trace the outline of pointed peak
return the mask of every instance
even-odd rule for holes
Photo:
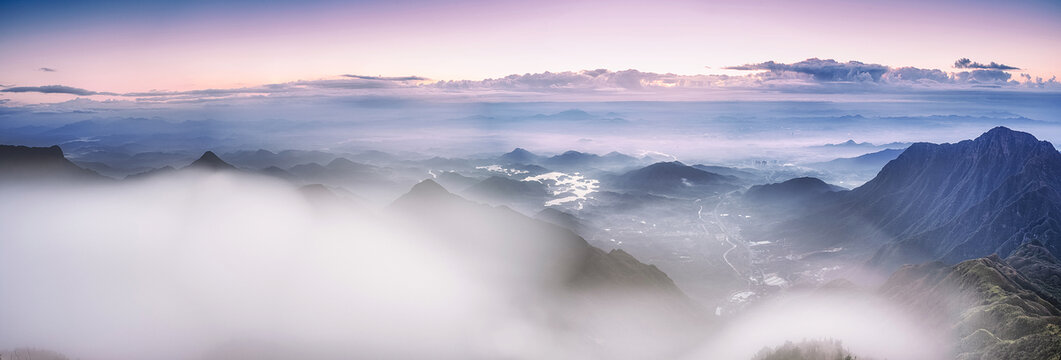
[[[192,163],[187,167],[194,168],[200,168],[216,170],[227,169],[235,169],[235,167],[224,161],[213,152],[211,151],[207,151],[199,158]]]
[[[201,160],[215,161],[219,161],[221,160],[214,152],[210,151],[207,151],[203,153],[203,155],[198,159]]]
[[[449,200],[458,199],[463,200],[462,198],[449,192],[443,187],[436,182],[430,179],[426,179],[412,187],[410,191],[396,199],[391,205],[393,207],[407,209],[412,209],[415,211],[422,211],[424,206],[436,206],[442,204],[450,203]]]
[[[1032,135],[1026,132],[1016,131],[1003,126],[998,126],[984,133],[975,140],[978,141],[989,141],[1000,140],[1011,141],[1015,140],[1026,141],[1030,141],[1034,142],[1039,140]]]
[[[411,195],[415,194],[421,196],[426,195],[451,194],[445,188],[436,182],[431,179],[426,179],[412,187],[408,194]]]

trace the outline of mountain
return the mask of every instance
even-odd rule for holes
[[[1039,140],[1029,134],[998,126],[975,139],[949,144],[915,143],[886,165],[874,179],[824,205],[806,209],[805,216],[781,224],[777,235],[815,246],[843,244],[880,247],[871,260],[871,264],[889,268],[905,263],[916,263],[937,259],[951,263],[996,253],[1005,257],[1025,242],[1038,241],[1055,256],[1061,251],[1061,155],[1049,142]]]
[[[123,178],[123,180],[133,180],[149,178],[157,175],[164,174],[172,173],[178,170],[171,166],[167,166],[162,167],[153,169],[138,173],[128,175]]]
[[[326,176],[328,169],[324,166],[314,162],[302,164],[293,166],[287,170],[290,173],[302,178],[317,179]]]
[[[866,142],[857,143],[852,139],[850,139],[845,142],[836,144],[826,144],[821,147],[828,148],[879,148],[883,147],[890,148],[904,148],[910,145],[910,143],[894,142],[885,144],[877,145],[872,143]]]
[[[850,158],[840,158],[824,162],[812,163],[806,164],[807,167],[839,173],[850,173],[873,172],[875,175],[884,165],[898,157],[905,149],[886,149]]]
[[[857,202],[873,205],[862,207],[870,214],[878,216],[878,224],[889,233],[896,234],[900,240],[883,248],[875,260],[885,263],[899,261],[913,253],[926,253],[950,263],[995,253],[1006,256],[1023,243],[1037,240],[1056,255],[1061,252],[1061,155],[1049,142],[1037,140],[1033,135],[1000,127],[991,130],[974,140],[942,145],[914,144],[895,160],[889,163],[876,178],[851,193]]]
[[[522,148],[516,148],[508,153],[501,155],[497,160],[502,164],[532,164],[540,161],[541,157],[530,152]]]
[[[672,162],[660,162],[620,175],[612,180],[613,185],[622,189],[665,195],[687,195],[694,196],[707,195],[729,191],[737,189],[738,178],[730,176],[725,176],[700,170],[686,165],[677,161]]]
[[[360,172],[373,171],[377,168],[375,166],[357,163],[342,157],[338,157],[329,162],[325,167],[326,168],[333,171],[346,172]]]
[[[585,238],[601,230],[589,224],[574,215],[551,207],[540,210],[533,218],[566,228]]]
[[[259,173],[269,176],[279,178],[284,180],[293,181],[297,179],[297,176],[279,167],[275,166],[270,166],[259,170]]]
[[[459,192],[463,191],[482,180],[480,178],[472,177],[463,175],[455,171],[443,171],[441,172],[433,173],[435,177],[434,180],[443,186],[449,189],[453,189]]]
[[[221,170],[237,170],[234,166],[224,161],[211,151],[206,151],[201,157],[190,164],[184,169],[195,169],[216,171]]]
[[[6,145],[0,145],[0,179],[10,180],[14,179],[51,180],[98,180],[106,178],[91,170],[82,168],[65,158],[63,151],[59,146],[43,147],[33,147]]]
[[[589,120],[594,118],[594,116],[582,110],[576,109],[571,109],[548,115],[544,114],[537,114],[532,117],[538,119],[561,120]]]
[[[260,149],[255,151],[239,151],[223,154],[224,158],[229,162],[236,165],[247,168],[266,168],[272,166],[280,168],[288,168],[295,165],[312,162],[324,163],[332,160],[337,156],[325,152],[317,151],[289,150],[285,150],[275,153],[264,149]]]
[[[1018,271],[1030,280],[1041,295],[1049,300],[1056,306],[1061,307],[1061,262],[1037,241],[1033,241],[1022,245],[1005,259],[1006,263]]]
[[[932,326],[940,333],[949,335],[955,340],[951,350],[954,359],[1056,359],[1061,352],[1061,311],[1035,291],[1030,280],[996,256],[963,261],[952,267],[939,262],[904,266],[892,275],[878,292]]]
[[[809,200],[819,195],[832,192],[843,191],[847,189],[828,184],[819,179],[810,177],[801,177],[792,179],[779,183],[752,186],[744,194],[744,200],[757,204],[774,205],[780,203],[789,203]]]
[[[551,194],[546,186],[540,182],[534,181],[523,181],[497,176],[491,176],[465,189],[462,193],[471,199],[492,204],[502,204],[512,206],[522,203],[529,203],[539,208]]]
[[[315,209],[322,210],[321,214],[327,214],[329,209],[332,213],[336,210],[344,210],[348,212],[354,212],[360,216],[366,216],[368,212],[364,205],[366,201],[354,194],[341,188],[333,188],[320,184],[310,184],[299,187],[299,191],[310,203]]]
[[[389,169],[352,161],[343,157],[336,157],[325,165],[321,165],[317,163],[307,163],[294,166],[287,170],[299,179],[311,183],[323,183],[328,185],[349,187],[356,188],[366,186],[386,186],[391,184]]]
[[[547,167],[565,170],[580,170],[594,166],[592,165],[602,159],[599,155],[571,150],[542,160],[542,164]]]
[[[752,182],[760,180],[765,176],[755,173],[756,169],[743,169],[721,166],[697,164],[691,167],[708,172],[726,176],[732,176],[746,182]]]
[[[559,286],[566,291],[588,291],[594,289],[621,289],[647,291],[653,296],[683,303],[687,301],[684,295],[664,273],[654,266],[643,264],[621,250],[606,252],[590,245],[583,239],[568,229],[531,218],[504,207],[493,207],[476,203],[451,193],[434,181],[429,179],[420,182],[390,205],[389,210],[418,219],[418,225],[426,226],[431,232],[453,243],[466,253],[489,257],[481,260],[491,263],[504,264],[503,271],[531,272],[535,277],[546,276],[545,283]]]
[[[637,164],[641,161],[634,157],[614,151],[601,156],[601,163],[606,166],[632,166]]]

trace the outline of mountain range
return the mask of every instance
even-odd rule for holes
[[[937,259],[950,263],[994,254],[1006,257],[1022,244],[1036,240],[1056,256],[1061,250],[1061,155],[1049,142],[1039,140],[1029,134],[998,126],[975,139],[951,144],[915,143],[886,165],[874,179],[851,191],[841,193],[823,204],[809,206],[804,215],[778,226],[774,234],[805,246],[829,246],[840,244],[856,247],[878,247],[870,263],[889,268],[905,263],[915,263]]]

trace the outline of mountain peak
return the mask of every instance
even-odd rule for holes
[[[392,208],[405,209],[409,211],[426,211],[425,209],[448,206],[453,204],[467,201],[459,196],[451,193],[442,186],[433,180],[429,179],[425,179],[411,188],[410,191],[404,194],[397,199],[390,205]]]
[[[451,193],[432,179],[426,179],[413,186],[411,190],[406,195],[421,196],[435,196],[448,195]]]
[[[527,150],[522,148],[517,147],[510,152],[503,154],[498,158],[504,163],[522,163],[533,162],[538,156]]]
[[[224,161],[211,151],[206,151],[203,155],[188,166],[188,168],[195,168],[217,170],[235,170],[236,168]]]
[[[978,142],[993,142],[1016,143],[1020,144],[1025,143],[1036,143],[1040,141],[1033,135],[1025,132],[1012,130],[1003,126],[998,126],[984,133],[973,141]]]

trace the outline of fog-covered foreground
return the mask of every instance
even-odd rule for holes
[[[462,347],[460,339],[471,333],[494,334],[496,326],[520,326],[488,323],[490,319],[509,319],[495,290],[486,288],[480,276],[464,270],[458,260],[434,249],[430,241],[413,241],[422,236],[372,219],[354,217],[334,218],[315,216],[309,204],[294,188],[261,179],[218,174],[100,187],[3,187],[2,226],[6,235],[0,253],[0,293],[4,294],[1,337],[4,346],[33,345],[93,358],[185,358],[228,341],[245,338],[300,344],[325,352],[334,347],[397,349],[423,355]]]
[[[0,249],[0,348],[31,347],[51,349],[82,359],[285,358],[297,353],[313,358],[360,356],[394,358],[585,357],[586,336],[576,330],[592,328],[616,337],[622,330],[606,323],[555,323],[567,299],[547,285],[558,275],[526,266],[530,262],[545,263],[558,270],[570,265],[563,250],[545,242],[533,248],[511,243],[509,250],[457,251],[434,235],[409,226],[410,220],[371,214],[344,203],[313,204],[293,186],[267,179],[233,174],[190,174],[113,185],[6,185],[0,189],[0,227],[4,234]],[[615,302],[594,312],[648,319],[657,317]],[[612,343],[607,347],[660,350],[665,338]],[[523,258],[500,258],[498,253],[518,250]],[[608,321],[610,316],[592,316],[583,320]],[[661,336],[680,329],[655,328]],[[482,224],[505,229],[506,223]]]
[[[846,291],[833,291],[799,292],[763,303],[734,318],[718,333],[706,340],[703,346],[689,359],[749,359],[765,346],[779,346],[788,341],[798,341],[810,339],[837,339],[856,356],[878,359],[946,359],[946,335],[922,324],[917,317],[901,308],[872,294]]]
[[[758,306],[726,323],[690,323],[645,304],[631,291],[606,293],[611,301],[584,302],[548,285],[557,274],[538,270],[532,263],[546,263],[558,273],[571,264],[563,249],[544,242],[533,248],[511,243],[521,258],[498,257],[506,249],[470,252],[414,225],[425,219],[402,219],[391,212],[369,211],[344,201],[316,202],[291,185],[262,177],[228,173],[190,173],[112,185],[34,184],[6,185],[0,189],[0,225],[5,235],[0,247],[0,348],[32,347],[53,350],[79,359],[292,358],[342,358],[353,356],[392,358],[638,358],[661,356],[671,358],[749,358],[764,347],[806,338],[830,337],[841,340],[857,353],[886,358],[929,359],[935,350],[913,322],[870,297],[800,297]],[[511,223],[482,223],[503,230]]]

